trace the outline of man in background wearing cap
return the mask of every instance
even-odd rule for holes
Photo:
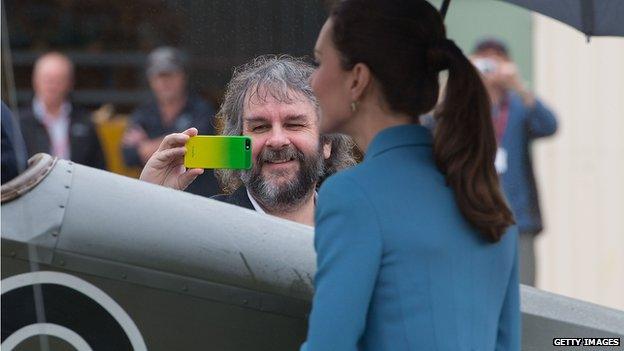
[[[486,39],[479,42],[473,52],[472,61],[481,73],[492,103],[492,114],[498,146],[495,164],[502,181],[503,189],[512,208],[521,234],[519,240],[520,275],[522,284],[535,285],[535,265],[534,238],[543,228],[536,183],[533,170],[530,145],[534,139],[549,136],[557,131],[557,121],[555,116],[526,86],[521,79],[516,65],[511,61],[506,45],[497,39]]]
[[[87,166],[104,169],[105,162],[95,127],[88,112],[78,107],[70,101],[70,93],[73,87],[74,79],[74,67],[72,61],[64,54],[57,52],[49,52],[38,58],[34,66],[32,78],[34,93],[32,104],[20,112],[20,124],[28,156],[30,157],[37,153],[44,152],[63,159],[68,159]]]
[[[158,148],[164,136],[172,133],[181,132],[191,127],[196,127],[201,135],[214,135],[215,131],[213,126],[214,110],[207,102],[198,97],[188,93],[187,86],[186,57],[178,50],[171,47],[160,47],[151,52],[148,57],[147,66],[147,77],[154,97],[135,110],[124,136],[123,145],[123,152],[126,164],[136,166],[144,166],[148,159]],[[219,193],[218,183],[212,171],[207,171],[196,180],[186,191],[203,196],[211,196]]]

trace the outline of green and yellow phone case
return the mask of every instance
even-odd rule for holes
[[[223,169],[250,169],[252,164],[251,139],[246,136],[196,136],[190,138],[186,145],[187,150],[184,160],[184,164],[186,168]]]

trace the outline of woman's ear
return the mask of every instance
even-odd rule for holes
[[[352,77],[350,89],[350,93],[351,101],[359,101],[363,96],[371,81],[371,73],[370,69],[366,64],[362,63],[358,63],[352,68],[351,73]]]

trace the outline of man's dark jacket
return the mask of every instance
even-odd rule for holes
[[[69,138],[70,142],[70,159],[75,162],[88,166],[101,169],[105,169],[105,161],[98,137],[96,131],[94,123],[90,120],[90,114],[84,110],[72,105],[72,109],[70,115]],[[51,141],[45,126],[36,117],[32,107],[28,107],[20,112],[20,121],[21,129],[27,149],[28,157],[41,152],[52,154]]]
[[[191,127],[197,128],[200,135],[216,135],[213,123],[214,119],[214,110],[210,104],[196,95],[190,95],[185,106],[171,125],[167,126],[163,125],[161,114],[155,98],[152,98],[135,110],[132,115],[128,129],[137,126],[144,130],[149,139],[153,139],[164,136],[168,134],[181,132]],[[187,192],[207,197],[209,197],[219,193],[219,186],[213,170],[207,170],[184,190]],[[136,146],[124,146],[122,150],[124,158],[126,164],[136,166],[144,166],[139,156],[138,151]]]
[[[16,177],[25,167],[25,155],[21,155],[20,151],[24,152],[23,147],[19,148],[17,144],[21,142],[23,146],[22,137],[18,130],[14,128],[14,122],[12,114],[6,105],[2,101],[1,106],[1,183],[4,183]]]
[[[222,194],[213,196],[210,198],[216,200],[245,208],[255,210],[253,205],[250,200],[245,186],[241,186],[231,194]]]

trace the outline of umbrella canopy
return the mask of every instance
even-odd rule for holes
[[[588,36],[624,36],[624,1],[620,0],[559,0],[555,1],[549,0],[499,0],[512,3],[555,19],[573,27],[582,32]]]
[[[624,0],[498,0],[514,4],[522,7],[542,14],[562,22],[573,27],[587,35],[588,37],[595,36],[624,36]],[[451,0],[444,0],[441,7],[440,12],[444,18],[447,11]]]

